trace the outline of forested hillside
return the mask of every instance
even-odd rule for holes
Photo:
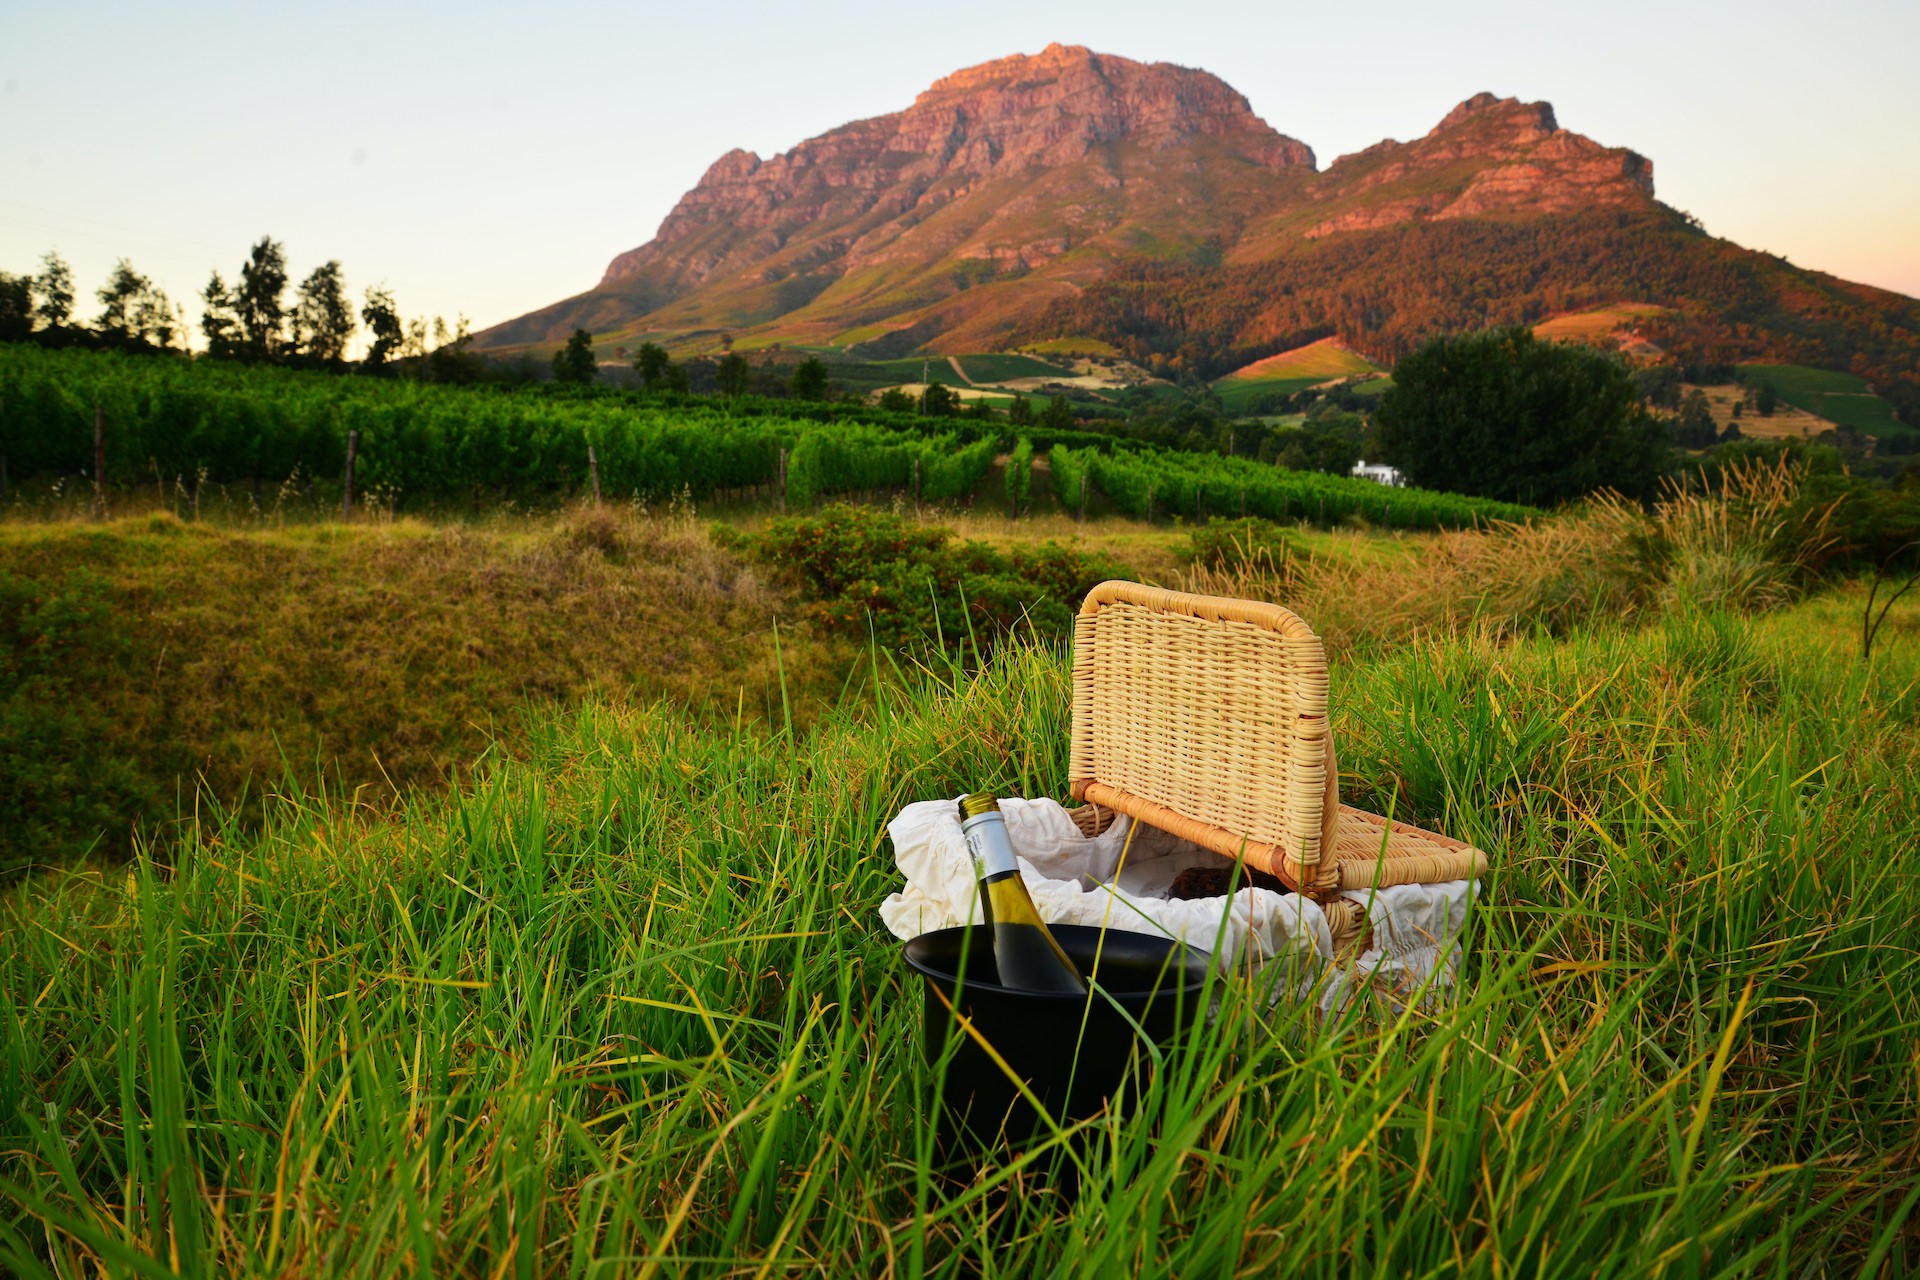
[[[1436,332],[1535,322],[1558,313],[1625,299],[1673,307],[1675,314],[1643,320],[1640,334],[1685,362],[1722,363],[1761,358],[1857,371],[1898,408],[1904,422],[1920,422],[1920,301],[1794,267],[1776,258],[1709,237],[1677,212],[1609,210],[1551,217],[1409,222],[1388,228],[1300,241],[1269,262],[1224,266],[1136,263],[1044,309],[1021,331],[1024,338],[1070,331],[1105,339],[1143,362],[1164,356],[1173,367],[1215,377],[1262,356],[1331,335],[1383,363],[1396,359]]]

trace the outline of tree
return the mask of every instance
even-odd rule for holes
[[[134,316],[139,297],[151,286],[151,281],[133,269],[129,260],[123,257],[116,260],[105,284],[95,292],[103,310],[93,327],[104,336],[124,343],[137,337]]]
[[[0,341],[25,341],[30,338],[34,325],[33,280],[27,276],[18,276],[0,270]]]
[[[405,339],[405,331],[394,297],[389,289],[382,285],[368,288],[360,315],[372,338],[364,361],[369,368],[379,368],[398,353]]]
[[[174,335],[172,306],[166,296],[151,280],[135,270],[128,259],[120,258],[116,262],[105,285],[95,293],[104,310],[94,325],[96,330],[110,341],[123,344],[165,346],[170,344]]]
[[[828,394],[829,379],[827,367],[816,357],[809,356],[797,365],[789,382],[789,392],[794,398],[806,400],[825,400]]]
[[[103,311],[93,325],[102,337],[118,344],[172,346],[176,330],[173,303],[159,286],[132,268],[132,263],[123,257],[114,263],[107,282],[96,293]]]
[[[951,416],[957,412],[959,405],[959,397],[943,384],[938,382],[934,382],[927,385],[923,391],[920,404],[921,413],[930,417]]]
[[[301,354],[331,364],[338,364],[344,357],[347,345],[356,329],[353,309],[346,292],[341,264],[336,260],[330,260],[312,271],[298,287],[293,319],[294,344]]]
[[[1777,390],[1771,382],[1762,381],[1756,391],[1755,406],[1761,417],[1771,417],[1777,408],[1778,400]]]
[[[244,353],[255,359],[272,358],[280,354],[285,344],[286,314],[282,296],[288,280],[284,247],[269,237],[264,237],[251,248],[248,259],[242,266],[234,299]]]
[[[915,411],[916,404],[912,397],[898,387],[886,388],[879,398],[877,407],[886,413],[910,413]]]
[[[228,357],[238,353],[241,343],[238,317],[232,294],[216,269],[201,295],[204,304],[201,327],[206,338],[208,354],[217,357]]]
[[[56,251],[50,251],[42,258],[42,272],[34,279],[35,303],[35,314],[42,327],[51,330],[62,330],[70,323],[75,299],[71,269]]]
[[[592,347],[592,335],[586,330],[577,328],[562,349],[555,352],[552,364],[555,381],[584,385],[591,384],[597,375],[597,366]]]
[[[1025,396],[1016,394],[1007,409],[1007,419],[1010,425],[1030,425],[1034,418],[1031,404]]]
[[[1660,425],[1642,411],[1634,378],[1624,362],[1582,344],[1538,341],[1525,325],[1434,339],[1400,361],[1375,418],[1385,457],[1419,486],[1545,506],[1608,487],[1636,497],[1651,491],[1666,455]]]
[[[1041,425],[1052,430],[1063,430],[1072,429],[1077,421],[1069,404],[1064,396],[1054,396],[1041,415]]]
[[[665,348],[652,342],[641,344],[632,364],[646,391],[667,389],[672,362]]]
[[[1669,362],[1646,366],[1636,374],[1636,382],[1642,398],[1650,405],[1658,408],[1677,409],[1681,402],[1681,372],[1677,365]]]
[[[715,370],[715,385],[720,394],[732,397],[743,394],[747,389],[751,376],[751,369],[744,355],[729,351],[719,362]]]
[[[691,357],[678,366],[685,380],[685,386],[671,388],[697,394],[714,394],[718,389],[716,378],[717,362],[709,357]]]
[[[151,283],[136,302],[135,323],[142,340],[158,348],[171,348],[178,336],[183,350],[187,343],[184,311],[176,306],[162,289]]]
[[[1681,400],[1679,416],[1673,432],[1675,443],[1685,448],[1696,449],[1711,447],[1718,440],[1719,431],[1714,421],[1706,395],[1700,388],[1694,388]]]
[[[462,314],[457,316],[455,325],[450,328],[442,317],[436,316],[434,322],[434,348],[424,361],[433,381],[445,383],[469,383],[478,381],[483,372],[480,360],[466,352],[471,342],[470,320]],[[597,374],[597,365],[590,365],[593,374]]]

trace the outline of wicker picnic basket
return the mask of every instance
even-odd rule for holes
[[[1069,777],[1079,825],[1091,835],[1122,813],[1278,877],[1288,885],[1323,901],[1344,889],[1467,879],[1486,872],[1484,853],[1457,840],[1341,804],[1328,713],[1328,672],[1321,640],[1303,620],[1279,605],[1177,592],[1110,580],[1091,590],[1076,619]],[[1329,902],[1335,939],[1365,927],[1358,903]]]

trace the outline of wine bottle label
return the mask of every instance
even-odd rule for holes
[[[1017,860],[1007,832],[1003,815],[995,810],[969,817],[961,826],[976,866],[977,878],[983,880],[1018,871]]]

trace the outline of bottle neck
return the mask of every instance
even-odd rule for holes
[[[961,826],[975,864],[977,879],[986,884],[1018,874],[1018,866],[1002,814],[996,810],[981,813],[967,819]]]

